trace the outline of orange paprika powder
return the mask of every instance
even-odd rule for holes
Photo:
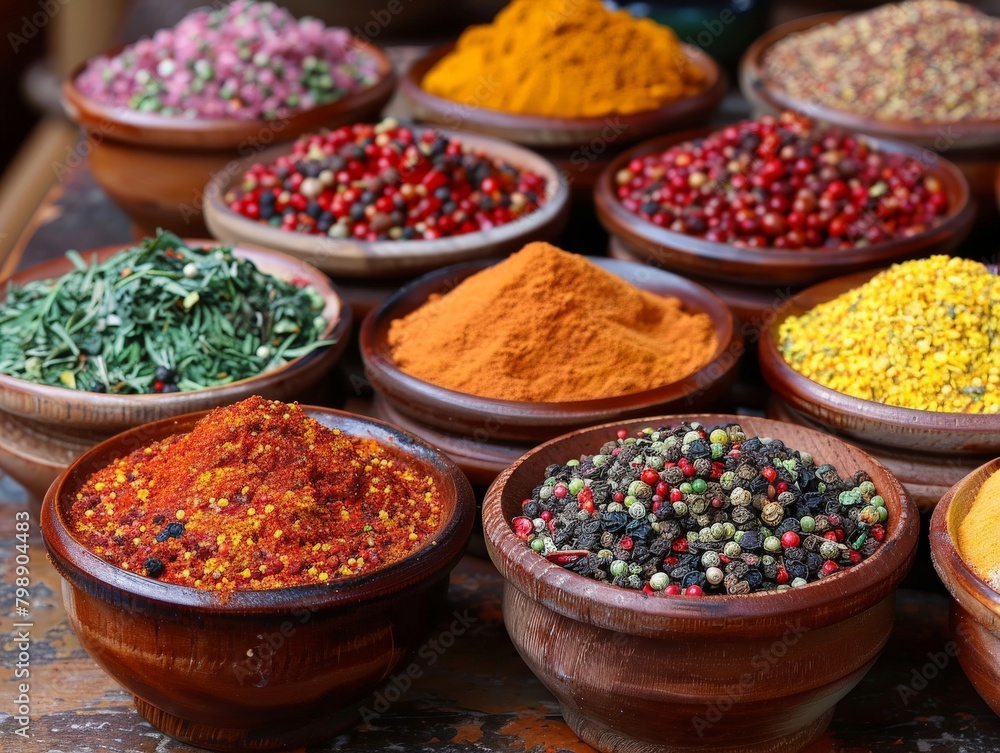
[[[199,421],[190,433],[162,439],[119,459],[92,475],[84,484],[71,509],[74,536],[83,546],[120,568],[175,584],[216,591],[261,590],[325,582],[366,573],[400,560],[420,547],[439,528],[440,496],[433,479],[404,463],[398,454],[370,438],[356,437],[326,427],[307,415],[300,406],[253,397],[231,406],[218,408]]]

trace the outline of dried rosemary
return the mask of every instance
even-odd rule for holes
[[[161,233],[98,264],[96,258],[87,263],[75,250],[66,253],[76,268],[58,279],[34,281],[19,287],[10,284],[0,310],[0,372],[25,380],[87,391],[130,394],[195,390],[225,384],[269,371],[331,342],[319,339],[327,323],[322,315],[324,300],[314,288],[280,280],[260,271],[251,261],[234,257],[230,247],[190,248],[170,232]]]

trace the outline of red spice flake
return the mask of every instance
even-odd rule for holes
[[[271,589],[324,582],[371,572],[401,559],[420,548],[440,525],[440,495],[432,478],[405,462],[397,452],[371,439],[351,436],[322,426],[296,405],[253,397],[235,405],[216,409],[196,424],[191,432],[151,443],[93,474],[83,485],[72,508],[75,538],[84,546],[118,567],[171,583],[222,592]]]

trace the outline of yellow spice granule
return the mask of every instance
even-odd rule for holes
[[[1000,527],[1000,473],[995,473],[982,486],[972,506],[959,527],[957,547],[960,554],[973,570],[995,590],[1000,591],[1000,541],[997,536],[997,532]]]
[[[921,410],[958,413],[1000,413],[1000,279],[978,262],[938,255],[928,259],[901,263],[875,276],[871,281],[799,316],[789,317],[780,327],[778,347],[789,364],[806,377],[845,394],[890,405]]]

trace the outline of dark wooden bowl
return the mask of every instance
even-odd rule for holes
[[[957,484],[943,497],[935,510],[931,521],[930,538],[931,556],[935,569],[952,597],[950,604],[950,626],[960,664],[979,694],[995,713],[1000,714],[1000,595],[986,584],[966,563],[956,548],[959,527],[967,515],[983,483],[1000,469],[1000,458],[983,465]]]
[[[85,132],[86,140],[78,151],[88,158],[96,181],[133,220],[141,232],[148,235],[160,226],[185,235],[206,234],[202,220],[202,193],[205,185],[213,176],[233,170],[233,164],[273,143],[293,140],[306,132],[376,118],[395,91],[395,75],[390,61],[379,48],[357,39],[353,43],[378,60],[379,78],[372,86],[331,103],[292,114],[284,120],[186,119],[165,117],[99,103],[81,94],[74,84],[87,63],[79,65],[62,84],[62,100],[65,111]]]
[[[867,271],[825,282],[802,291],[778,309],[769,327],[762,331],[759,346],[759,360],[762,374],[774,392],[793,409],[826,429],[866,443],[910,452],[914,451],[950,455],[992,455],[1000,453],[1000,415],[982,415],[925,411],[893,406],[851,396],[826,387],[800,374],[785,361],[778,348],[778,330],[787,317],[801,314],[867,282],[878,271]]]
[[[767,753],[799,751],[824,732],[837,702],[859,682],[887,643],[894,619],[894,592],[915,559],[920,517],[900,485],[885,468],[860,450],[819,432],[754,417],[699,415],[648,418],[581,430],[540,445],[507,469],[488,490],[483,506],[484,531],[490,556],[504,578],[503,612],[506,627],[521,657],[558,700],[566,721],[583,740],[604,753],[701,751]],[[516,537],[508,521],[521,514],[521,502],[543,478],[546,465],[593,453],[621,427],[631,432],[647,426],[675,425],[682,420],[697,420],[709,426],[738,421],[749,435],[772,436],[813,455],[818,463],[833,463],[843,475],[861,468],[870,474],[890,510],[887,539],[873,557],[831,578],[786,592],[697,598],[652,596],[589,579],[547,561]]]
[[[327,303],[323,313],[329,322],[322,336],[335,342],[270,372],[229,384],[195,391],[146,395],[118,395],[87,392],[40,384],[0,374],[0,425],[10,425],[13,430],[0,432],[0,467],[38,497],[73,458],[111,435],[148,422],[232,403],[258,393],[271,399],[292,400],[325,377],[346,348],[351,325],[351,311],[327,277],[304,262],[274,251],[236,247],[235,255],[251,260],[264,272],[286,280],[303,280],[315,287]],[[21,285],[29,281],[56,278],[74,268],[66,257],[38,264],[0,283],[0,297],[6,296],[7,281]],[[87,262],[95,255],[100,261],[129,247],[130,243],[81,252]],[[215,242],[197,239],[185,241],[193,245],[211,245]]]
[[[706,89],[699,94],[668,103],[657,109],[633,114],[583,118],[553,117],[508,113],[453,101],[431,94],[422,88],[423,78],[438,61],[453,50],[455,45],[451,43],[439,47],[415,62],[401,79],[400,91],[416,119],[445,127],[484,134],[535,147],[580,147],[587,145],[600,155],[610,144],[631,142],[666,131],[689,127],[705,122],[725,95],[728,85],[726,75],[709,55],[697,47],[684,45],[685,54],[706,73]]]
[[[456,435],[491,442],[533,442],[548,439],[568,430],[608,420],[617,420],[660,410],[690,409],[704,406],[723,395],[735,378],[744,347],[727,306],[708,290],[675,275],[653,268],[609,259],[591,259],[598,266],[649,292],[681,299],[686,310],[706,313],[713,321],[718,345],[706,365],[680,382],[633,394],[600,399],[553,403],[533,403],[485,398],[439,387],[404,373],[393,362],[387,336],[391,322],[408,314],[423,305],[431,294],[447,292],[466,278],[495,262],[480,262],[458,265],[426,275],[400,290],[363,321],[360,332],[360,346],[367,374],[375,389],[395,410],[422,424]]]
[[[834,12],[800,18],[778,26],[758,38],[747,50],[740,62],[739,75],[740,89],[758,114],[775,113],[785,110],[803,112],[816,119],[854,131],[888,139],[905,141],[942,154],[984,157],[988,154],[1000,159],[1000,121],[974,121],[943,124],[908,121],[885,121],[826,106],[814,101],[802,101],[791,96],[782,89],[779,82],[770,81],[764,76],[762,61],[767,50],[776,43],[789,35],[807,30],[819,25],[835,23],[849,14],[842,12]]]
[[[268,750],[316,745],[356,721],[357,707],[423,642],[446,595],[450,571],[462,555],[473,527],[476,506],[470,485],[454,464],[424,443],[388,425],[329,409],[306,407],[307,413],[329,427],[376,440],[434,479],[442,494],[442,524],[434,539],[408,558],[366,575],[315,585],[260,591],[236,591],[225,604],[212,592],[156,581],[117,568],[73,540],[69,508],[85,478],[114,459],[168,435],[187,432],[204,413],[196,413],[141,426],[107,440],[82,456],[55,482],[47,494],[42,513],[42,531],[50,560],[65,580],[64,599],[71,624],[82,646],[110,675],[134,695],[138,712],[161,731],[190,744],[222,751]]]
[[[968,183],[960,170],[947,161],[911,144],[868,138],[868,142],[883,151],[907,154],[925,161],[928,171],[942,181],[952,208],[939,225],[918,236],[844,250],[816,249],[789,250],[772,248],[752,249],[714,242],[662,228],[626,210],[617,197],[613,177],[634,158],[661,152],[681,142],[704,137],[716,129],[701,129],[652,139],[622,153],[602,172],[595,189],[595,201],[599,220],[611,235],[636,252],[656,258],[672,271],[720,281],[760,287],[792,286],[799,287],[855,271],[877,267],[896,261],[952,251],[966,238],[975,219],[975,208],[970,199]]]
[[[252,163],[273,160],[291,150],[288,145],[277,146],[242,162],[236,169],[218,175],[206,187],[204,194],[204,215],[210,231],[216,237],[229,242],[251,244],[279,250],[308,262],[332,275],[366,278],[413,276],[454,263],[508,254],[535,240],[553,240],[565,226],[569,210],[569,187],[555,167],[548,161],[527,149],[508,142],[473,134],[445,133],[470,147],[479,149],[518,168],[535,172],[545,177],[547,200],[539,209],[510,223],[482,231],[432,240],[364,242],[289,231],[246,218],[230,209],[222,197]]]

